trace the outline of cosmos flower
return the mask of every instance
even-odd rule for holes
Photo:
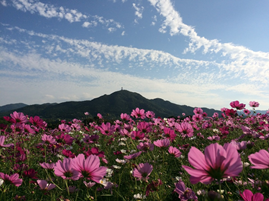
[[[96,182],[99,183],[99,182],[106,174],[107,167],[100,166],[100,161],[99,157],[95,155],[91,155],[85,159],[85,157],[83,154],[79,154],[76,158],[73,159],[73,166],[74,170],[80,172],[81,176],[82,176],[88,179]]]
[[[57,176],[61,177],[65,180],[69,179],[74,180],[78,180],[80,177],[80,172],[76,170],[73,167],[73,163],[74,165],[73,159],[69,158],[64,158],[63,161],[59,160],[58,163],[57,161],[54,167],[54,174]]]
[[[153,142],[155,146],[160,147],[160,148],[163,147],[168,147],[170,145],[170,141],[167,137],[166,139],[157,140]]]
[[[245,104],[241,103],[240,104],[238,100],[234,101],[233,100],[230,104],[230,105],[232,108],[236,108],[237,110],[241,110],[245,108]]]
[[[172,146],[170,146],[168,150],[169,153],[173,155],[177,158],[179,158],[180,157],[182,153],[176,148]]]
[[[37,180],[37,184],[39,185],[41,190],[51,190],[56,187],[54,184],[48,184],[46,180]]]
[[[185,165],[181,165],[190,175],[190,182],[193,184],[200,182],[204,184],[209,184],[215,179],[219,180],[225,178],[229,176],[233,177],[239,175],[243,168],[243,165],[240,156],[235,147],[235,146],[227,142],[223,147],[217,143],[211,144],[205,148],[204,154],[199,150],[195,147],[191,147],[188,157],[189,162],[195,169],[192,168]]]
[[[153,166],[151,164],[147,163],[140,163],[133,171],[133,176],[139,179],[140,180],[142,180],[147,181],[153,169]]]
[[[259,107],[259,103],[254,101],[250,101],[249,103],[250,107]]]
[[[14,111],[11,115],[10,113],[11,118],[11,122],[16,123],[27,123],[28,121],[27,116],[25,116],[22,112],[18,112]]]
[[[176,187],[174,191],[179,194],[179,196],[180,200],[184,201],[188,201],[190,199],[198,200],[197,196],[195,194],[192,190],[193,189],[187,188],[186,187],[183,181],[181,180],[179,180],[176,184],[175,182],[175,187]]]
[[[16,186],[17,187],[18,187],[22,184],[23,180],[21,179],[19,179],[19,174],[17,173],[14,174],[9,176],[10,175],[5,174],[1,172],[0,173],[0,178],[3,179],[5,184],[12,184]]]

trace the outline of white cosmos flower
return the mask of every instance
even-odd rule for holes
[[[135,200],[136,199],[146,199],[146,198],[145,194],[143,197],[142,194],[138,194],[140,193],[134,195]]]

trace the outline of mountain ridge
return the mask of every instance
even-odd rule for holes
[[[45,119],[64,119],[85,118],[84,112],[89,112],[89,117],[95,117],[97,113],[101,113],[105,117],[108,119],[115,119],[120,118],[120,114],[123,113],[131,114],[132,110],[137,108],[143,109],[146,111],[153,111],[156,117],[168,117],[175,116],[173,117],[181,116],[183,112],[187,115],[193,115],[194,108],[186,105],[178,105],[169,101],[158,98],[152,99],[148,99],[144,97],[138,93],[125,90],[121,90],[112,93],[108,95],[106,94],[91,100],[79,101],[71,101],[59,103],[49,103],[41,104],[27,105],[23,107],[15,109],[18,112],[22,112],[27,115],[32,116],[39,116]],[[220,111],[215,109],[201,108],[210,116],[212,116],[214,112],[220,113]],[[15,110],[1,111],[2,106],[0,109],[0,116],[7,116]]]

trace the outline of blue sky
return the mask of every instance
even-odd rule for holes
[[[148,99],[157,98],[163,98],[177,104],[218,109],[229,106],[230,101],[238,100],[248,105],[249,101],[258,101],[260,105],[259,109],[267,110],[269,106],[269,20],[269,1],[260,1],[228,0],[224,1],[208,0],[194,0],[188,1],[174,0],[40,0],[0,0],[0,105],[22,102],[28,104],[36,104],[72,101],[90,100],[105,94],[110,94],[123,88],[130,91],[139,93]]]

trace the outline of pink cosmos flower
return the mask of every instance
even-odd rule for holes
[[[149,142],[143,142],[145,143],[141,142],[140,142],[138,146],[137,144],[137,149],[145,151],[149,151],[147,150],[153,151],[154,147],[154,144],[153,144]]]
[[[42,162],[44,163],[39,163],[39,165],[45,169],[54,169],[55,164],[53,163],[49,164],[49,163]]]
[[[206,138],[211,141],[215,140],[218,141],[220,140],[220,137],[218,136],[210,136]]]
[[[19,179],[19,174],[17,173],[14,174],[9,176],[10,175],[5,174],[1,172],[0,173],[0,178],[4,180],[4,183],[8,184],[12,184],[16,186],[17,187],[18,187],[22,184],[23,180],[21,179]]]
[[[60,131],[63,131],[68,133],[69,132],[72,130],[70,126],[64,123],[63,123],[58,126],[58,127]]]
[[[251,114],[249,113],[251,112],[247,109],[244,109],[243,112],[247,115]]]
[[[98,112],[97,116],[99,119],[103,119],[103,116],[99,113]]]
[[[140,131],[144,133],[148,133],[151,132],[152,129],[150,124],[147,122],[141,121],[143,122],[138,122],[137,127],[138,131]]]
[[[50,135],[43,134],[41,140],[48,144],[56,144],[57,143],[54,137]]]
[[[167,128],[169,127],[165,127],[163,128],[164,136],[170,140],[170,141],[174,141],[176,137],[176,135],[173,129]]]
[[[194,114],[200,114],[200,116],[203,112],[204,111],[200,108],[196,108],[193,110]]]
[[[188,137],[192,137],[193,136],[193,132],[194,132],[192,127],[191,124],[190,124],[186,122],[182,122],[181,124],[176,124],[175,126],[178,132],[182,133],[183,137],[188,136]]]
[[[145,136],[145,134],[140,131],[132,131],[131,136],[132,139],[135,140],[142,140]]]
[[[264,196],[260,193],[257,193],[253,195],[253,194],[250,190],[246,189],[242,194],[240,192],[240,196],[245,200],[243,201],[262,201],[264,200]],[[268,201],[269,199],[266,199],[266,201]]]
[[[74,160],[73,158],[73,167],[76,171],[80,172],[81,176],[93,181],[99,183],[102,178],[106,175],[106,172],[107,168],[102,166],[100,166],[100,160],[98,156],[92,155],[85,159],[85,157],[83,154],[79,154]]]
[[[190,175],[190,181],[193,185],[199,182],[206,184],[210,184],[215,178],[219,180],[226,177],[231,176],[231,177],[238,176],[243,169],[243,165],[239,154],[234,146],[230,143],[226,143],[223,147],[217,143],[211,144],[205,148],[205,155],[201,151],[194,147],[191,147],[188,157],[189,162],[195,169],[192,168],[185,165],[181,165]]]
[[[56,187],[54,184],[48,184],[46,180],[37,180],[38,185],[39,185],[41,190],[51,190]]]
[[[254,101],[250,101],[249,103],[250,107],[259,107],[259,103]]]
[[[139,110],[141,109],[137,108],[136,109],[132,111],[131,115],[132,117],[144,119],[146,117],[145,112],[145,110],[143,109]]]
[[[218,118],[219,116],[220,115],[216,112],[211,116],[214,118]]]
[[[226,109],[225,112],[226,115],[230,117],[235,117],[237,115],[237,111],[232,109]]]
[[[168,147],[170,145],[170,141],[167,137],[166,139],[157,140],[153,142],[155,146],[160,147],[160,148],[163,147]]]
[[[85,112],[84,115],[88,116],[89,114],[89,112]]]
[[[58,163],[57,161],[54,167],[54,174],[57,176],[61,177],[65,180],[70,179],[74,180],[78,180],[79,179],[81,175],[79,171],[78,171],[73,168],[73,163],[74,165],[73,159],[69,158],[64,158],[64,160],[63,161],[59,160]]]
[[[85,181],[83,182],[87,188],[90,188],[96,184],[95,182],[88,182],[88,183]]]
[[[182,153],[176,148],[172,146],[170,146],[168,150],[169,153],[173,155],[177,158],[179,158],[180,157]]]
[[[192,120],[196,122],[201,121],[203,118],[204,117],[200,114],[196,114],[192,116]]]
[[[133,176],[141,180],[146,181],[148,180],[149,176],[151,173],[153,169],[153,166],[151,164],[147,163],[140,163],[133,171]]]
[[[11,119],[11,121],[14,123],[26,123],[28,122],[27,117],[28,116],[25,116],[22,112],[18,112],[14,111],[11,115],[10,113]]]
[[[174,191],[179,194],[179,196],[180,200],[184,201],[188,201],[189,199],[193,199],[198,201],[198,198],[192,190],[193,189],[187,188],[186,187],[183,181],[181,180],[179,180],[176,184],[175,182],[175,187],[176,187]]]
[[[251,166],[252,169],[268,169],[269,167],[269,153],[265,150],[264,149],[260,150],[261,151],[255,153],[248,156],[249,160],[254,166]]]
[[[5,144],[4,146],[5,138],[7,137],[3,136],[0,136],[0,147],[9,147],[15,145],[11,143],[12,144]]]
[[[230,104],[230,105],[232,108],[236,108],[237,110],[241,110],[245,108],[245,104],[241,103],[240,104],[238,100],[234,101],[233,100]]]
[[[146,117],[149,118],[154,118],[155,117],[155,113],[151,111],[147,111],[146,113]]]
[[[122,120],[129,121],[130,120],[130,116],[129,115],[125,113],[121,113],[120,117]]]
[[[141,155],[142,151],[139,151],[139,152],[126,156],[124,156],[124,159],[128,159],[129,160],[134,159]]]
[[[99,129],[103,135],[108,135],[108,136],[112,135],[115,131],[115,126],[110,124],[108,121],[106,124],[102,123],[100,127],[99,128]]]

